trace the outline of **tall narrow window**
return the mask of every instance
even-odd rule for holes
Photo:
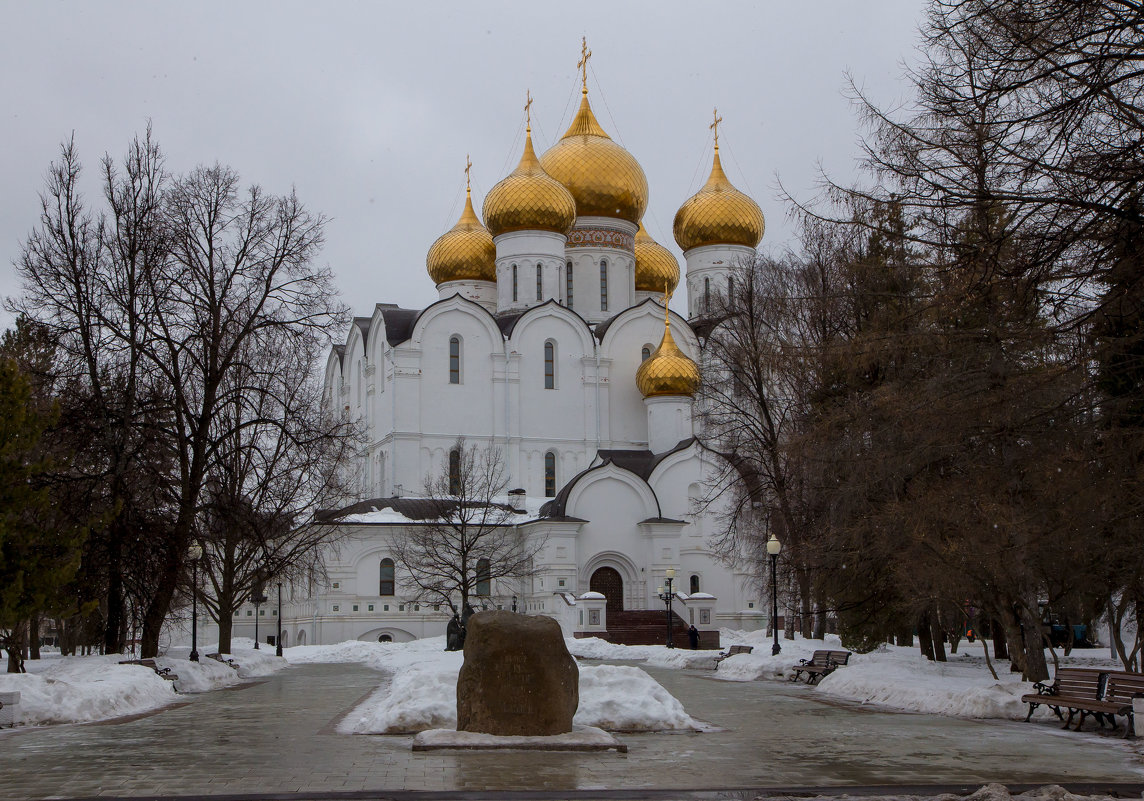
[[[729,276],[728,279],[727,302],[729,307],[733,303],[734,299],[735,280],[733,276]]]
[[[573,265],[572,261],[568,261],[566,265],[566,304],[568,308],[573,308]]]
[[[459,495],[461,488],[461,455],[459,449],[455,448],[449,451],[449,491],[451,495]]]
[[[536,266],[536,300],[538,301],[542,300],[542,264],[538,263]]]
[[[476,584],[475,595],[483,597],[488,597],[491,593],[491,574],[490,563],[487,558],[482,558],[477,560],[476,571]]]
[[[514,302],[518,301],[518,268],[516,264],[511,265],[511,287],[512,301]]]
[[[607,311],[608,307],[608,288],[607,263],[605,259],[601,259],[600,264],[600,285],[601,311]]]
[[[555,453],[550,451],[545,454],[545,476],[544,480],[545,486],[545,497],[555,497],[556,493],[556,457]]]
[[[700,581],[698,575],[692,575],[690,578],[690,593],[693,594],[700,592]]]
[[[642,361],[645,361],[650,358],[651,350],[647,345],[642,348]]]
[[[710,312],[710,278],[704,278],[704,287],[703,306],[704,312]]]
[[[388,558],[383,558],[380,563],[380,579],[379,596],[391,596],[395,595],[395,564],[393,560]]]
[[[461,346],[459,337],[454,336],[449,339],[449,384],[460,384],[460,370]]]
[[[555,350],[554,343],[547,341],[544,345],[544,389],[554,389],[555,355]]]

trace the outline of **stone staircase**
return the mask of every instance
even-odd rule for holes
[[[627,645],[665,645],[667,631],[665,610],[628,610],[607,616],[608,639],[612,642]],[[673,613],[672,617],[674,645],[678,648],[689,648],[689,643],[687,635],[688,626],[679,615]]]

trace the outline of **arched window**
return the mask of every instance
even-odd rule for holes
[[[608,288],[607,265],[606,259],[601,259],[600,264],[600,285],[601,311],[607,311],[608,307]]]
[[[651,351],[650,347],[645,345],[642,349],[642,354],[641,352],[642,357],[641,361],[645,361],[651,357]]]
[[[511,265],[511,287],[512,301],[514,302],[518,301],[518,268],[516,264]]]
[[[461,372],[461,344],[459,336],[452,336],[449,341],[449,384],[460,384]]]
[[[704,287],[703,306],[704,312],[710,312],[710,278],[704,278]]]
[[[700,592],[700,581],[698,575],[691,575],[690,580],[690,593],[693,594]]]
[[[389,558],[383,558],[380,563],[380,577],[379,596],[391,596],[395,595],[395,564],[393,560]]]
[[[544,389],[554,389],[555,379],[555,347],[553,342],[549,341],[544,343]]]
[[[449,481],[449,493],[452,495],[459,495],[461,488],[461,456],[459,448],[452,448],[449,453],[448,475]]]
[[[555,453],[550,451],[545,454],[544,468],[545,472],[544,482],[545,486],[545,497],[555,497],[556,493],[556,457]]]
[[[728,279],[727,302],[729,307],[733,303],[734,299],[735,280],[733,276],[729,276]]]
[[[566,304],[568,308],[573,308],[573,265],[572,261],[568,261],[566,265],[566,273],[565,277],[566,285]]]
[[[491,576],[490,563],[487,558],[482,558],[477,560],[476,573],[476,587],[475,591],[476,595],[486,597],[491,595]]]
[[[538,301],[542,300],[542,264],[538,263],[536,266],[536,300]]]

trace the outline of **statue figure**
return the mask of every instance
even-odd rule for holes
[[[464,628],[458,615],[455,613],[447,625],[446,637],[447,641],[446,648],[447,651],[455,651],[462,650],[464,641]]]

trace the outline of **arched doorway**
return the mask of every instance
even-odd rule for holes
[[[590,578],[589,587],[591,591],[598,592],[604,595],[606,599],[606,613],[609,620],[613,620],[614,615],[624,610],[623,589],[623,579],[618,571],[610,567],[601,567],[594,572]]]

